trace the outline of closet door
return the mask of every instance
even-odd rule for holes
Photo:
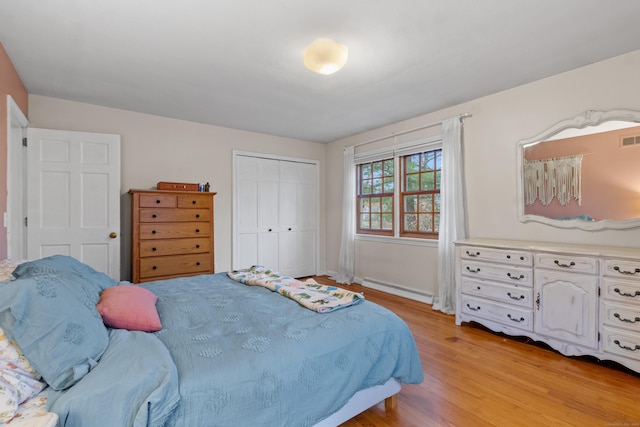
[[[247,268],[257,264],[273,269],[283,275],[295,277],[307,276],[316,274],[317,242],[317,165],[308,163],[243,155],[237,155],[235,163],[235,177],[234,212],[235,224],[233,269]]]
[[[280,274],[296,277],[315,275],[317,219],[317,206],[316,165],[296,162],[280,161],[281,178],[280,187],[281,191],[280,206]]]

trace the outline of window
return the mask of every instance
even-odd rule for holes
[[[357,199],[358,203],[357,222],[357,229],[359,233],[372,234],[393,235],[394,213],[394,192],[395,188],[394,165],[394,159],[386,159],[358,165],[356,169],[357,173]]]
[[[401,158],[402,166],[402,179],[400,232],[400,236],[428,238],[437,238],[440,220],[440,190],[442,155],[442,149],[438,149],[405,156]]]
[[[356,165],[357,203],[357,233],[397,237],[429,239],[437,239],[440,222],[440,188],[442,161],[442,151],[439,143],[424,144],[407,148],[400,147],[391,154],[389,150],[370,154],[363,154],[360,158],[360,163]]]

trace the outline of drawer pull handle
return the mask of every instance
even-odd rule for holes
[[[292,231],[292,228],[288,228],[288,231]]]
[[[192,204],[195,205],[197,202],[194,200],[192,200]]]
[[[156,234],[156,230],[152,230],[152,234]]]
[[[507,273],[507,276],[512,279],[515,280],[521,280],[525,278],[526,277],[522,274],[521,274],[518,276],[512,276],[511,273]]]
[[[152,268],[153,270],[157,270],[157,266],[154,265]]]
[[[631,323],[634,324],[640,322],[640,317],[637,317],[633,320],[624,318],[623,319],[619,313],[615,313],[614,316],[614,317],[623,322]]]
[[[480,306],[474,307],[476,308],[472,307],[471,307],[469,303],[466,304],[469,309],[473,311],[480,311],[481,307]]]
[[[159,200],[158,198],[156,201],[156,204],[160,204],[161,202],[160,198]]]
[[[196,265],[199,266],[200,266],[200,262],[196,262]]]
[[[200,232],[200,229],[196,229],[195,232],[198,233]]]
[[[640,291],[636,291],[634,294],[622,292],[619,288],[614,288],[614,292],[615,292],[624,297],[628,297],[633,298],[639,296],[640,296]]]
[[[156,247],[152,247],[152,251],[154,252],[158,250],[157,249]]]
[[[568,264],[563,264],[558,261],[559,260],[554,260],[554,264],[555,264],[560,267],[565,268],[570,268],[574,266],[575,266],[575,262],[572,261]]]
[[[536,307],[537,311],[540,311],[541,297],[541,296],[540,292],[537,293],[536,302]]]
[[[507,294],[511,299],[516,300],[521,300],[525,298],[525,296],[524,295],[514,296],[510,293],[512,292],[508,292]]]
[[[613,269],[621,274],[628,275],[634,275],[638,273],[640,273],[640,268],[637,268],[633,271],[629,271],[621,270],[619,266],[614,266]]]
[[[640,350],[640,345],[635,345],[635,347],[634,348],[622,345],[619,340],[614,340],[614,343],[617,345],[622,349],[630,351],[635,351]]]
[[[152,214],[152,218],[157,218],[157,215],[156,214]]]
[[[271,232],[273,230],[270,228],[269,227],[268,232]]]
[[[481,286],[477,286],[477,290],[481,290]]]
[[[474,269],[476,270],[471,269],[468,265],[466,268],[469,272],[473,273],[477,273],[481,271],[480,268]]]
[[[200,247],[200,245],[198,244],[194,247],[197,249],[201,248]]]
[[[511,314],[508,314],[507,317],[512,321],[519,323],[523,322],[525,320],[524,317],[522,317],[519,319],[512,317]]]
[[[196,218],[200,218],[200,214],[196,214],[195,216]]]
[[[480,252],[471,252],[467,250],[466,253],[469,257],[476,257],[480,255]]]

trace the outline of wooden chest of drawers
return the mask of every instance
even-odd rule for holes
[[[133,283],[137,283],[214,272],[214,197],[216,193],[184,191],[129,190],[132,197],[132,259]]]

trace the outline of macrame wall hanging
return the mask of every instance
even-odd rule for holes
[[[570,156],[537,160],[524,160],[524,192],[526,205],[533,205],[538,198],[544,206],[548,206],[555,196],[560,206],[565,206],[573,199],[577,200],[579,206],[581,203],[581,173],[582,155]]]

